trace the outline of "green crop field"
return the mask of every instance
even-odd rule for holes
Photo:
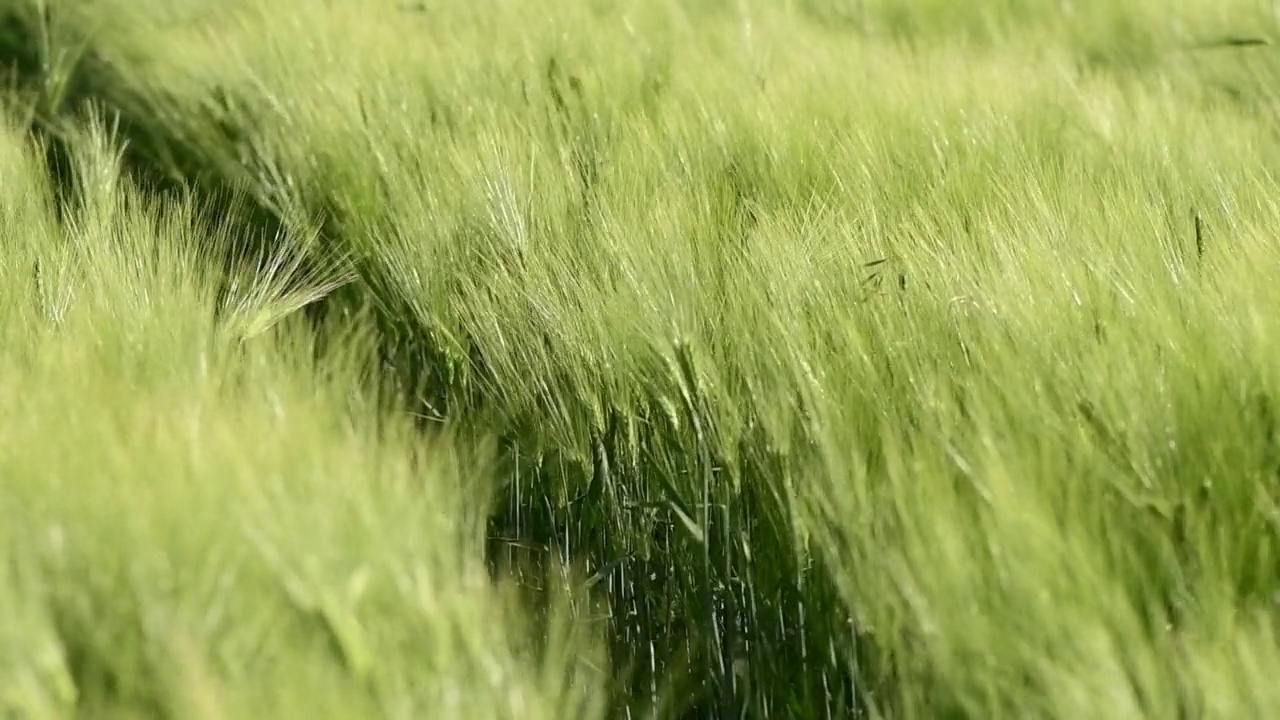
[[[1261,0],[325,0],[0,0],[0,718],[784,719],[1244,719],[1280,717],[1280,43],[1280,7]]]

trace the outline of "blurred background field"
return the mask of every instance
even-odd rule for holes
[[[1258,718],[1280,716],[1280,206],[1280,7],[1262,1],[568,0],[554,1],[0,0],[0,64],[6,68],[0,166],[0,718]]]

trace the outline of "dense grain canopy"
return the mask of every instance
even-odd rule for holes
[[[1280,16],[1260,1],[1050,0],[560,0],[550,3],[367,0],[0,0],[0,63],[7,66],[0,166],[0,715],[20,717],[931,718],[1280,718],[1277,547],[1280,536],[1280,115]]]

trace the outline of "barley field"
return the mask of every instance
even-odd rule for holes
[[[0,718],[836,719],[1235,719],[1280,717],[1280,50],[1280,6],[1258,0],[560,0],[0,0]]]

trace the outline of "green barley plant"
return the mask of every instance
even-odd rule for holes
[[[234,612],[209,596],[189,597],[188,612],[211,613],[246,643],[278,613],[320,617],[273,646],[279,674],[248,676],[305,703],[326,687],[370,715],[486,713],[738,718],[1268,717],[1278,712],[1276,627],[1280,371],[1276,370],[1280,218],[1273,12],[1258,2],[806,0],[564,0],[554,3],[396,1],[0,0],[0,52],[35,103],[34,133],[52,148],[44,208],[7,210],[44,223],[29,252],[63,243],[108,268],[48,260],[38,305],[15,289],[7,314],[62,326],[82,296],[112,308],[93,366],[66,372],[81,384],[111,373],[161,385],[183,352],[139,352],[145,338],[216,338],[205,393],[172,380],[170,400],[255,413],[261,425],[194,427],[176,415],[150,447],[108,440],[86,468],[193,452],[211,435],[213,468],[288,431],[306,448],[209,476],[169,504],[138,486],[136,523],[175,506],[223,510],[165,533],[99,545],[124,566],[169,552],[253,552],[262,577]],[[123,652],[133,686],[31,661],[15,664],[63,708],[71,688],[97,684],[101,702],[164,705],[182,665]],[[167,245],[117,259],[91,240],[146,200],[181,218]],[[86,200],[82,128],[98,126],[112,120],[125,147],[100,187],[137,186]],[[101,631],[148,638],[136,582],[77,585],[64,573],[63,586],[127,608]],[[74,497],[39,481],[80,456],[51,447],[30,461],[22,503]],[[47,406],[94,424],[129,404],[77,411],[69,385],[32,380]],[[291,476],[270,463],[297,463],[318,488],[237,481]],[[158,317],[147,282],[194,295]],[[411,467],[488,447],[475,481],[464,462]],[[444,599],[407,605],[406,589],[426,576]],[[48,529],[28,523],[14,531],[14,548],[33,547]],[[31,643],[90,642],[84,624]],[[175,582],[182,569],[154,560],[146,582]],[[361,615],[353,606],[367,582],[386,592]],[[26,362],[51,351],[29,338],[12,345]],[[332,567],[308,551],[315,537],[331,537]],[[19,598],[34,591],[24,569],[6,581]],[[358,573],[400,541],[401,560]],[[217,653],[197,634],[190,653]]]
[[[297,303],[269,272],[234,278],[245,291],[227,294],[213,251],[230,243],[231,228],[207,223],[192,202],[153,203],[122,175],[117,143],[104,123],[85,124],[67,138],[76,177],[62,221],[56,218],[54,190],[16,107],[0,132],[0,226],[3,230],[0,362],[0,513],[0,716],[18,718],[123,717],[533,717],[600,716],[603,663],[590,627],[561,595],[550,600],[536,629],[508,585],[495,586],[485,565],[483,528],[492,493],[490,453],[444,436],[426,438],[378,386],[359,327],[333,327],[323,348],[288,317],[250,337],[242,332],[242,317],[279,316]]]

